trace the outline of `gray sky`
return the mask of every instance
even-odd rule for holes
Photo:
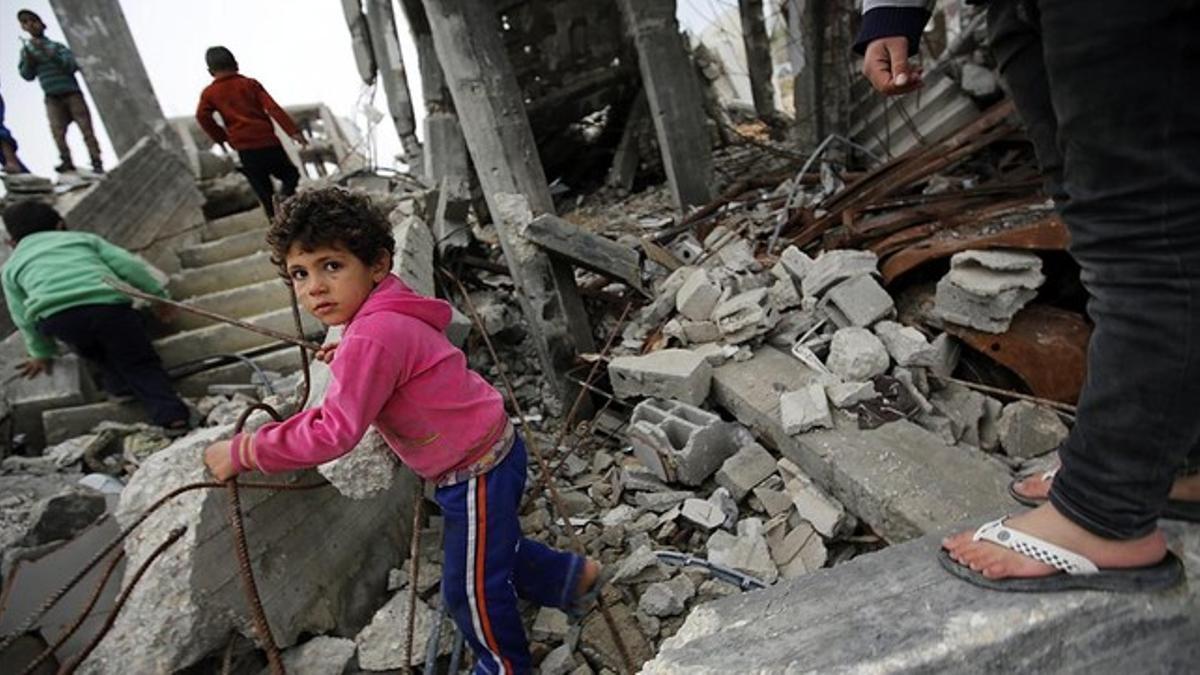
[[[162,109],[167,116],[192,115],[201,90],[210,80],[202,58],[207,47],[220,44],[232,49],[244,75],[259,79],[281,105],[324,102],[339,116],[353,117],[362,128],[365,120],[354,112],[363,85],[358,77],[339,0],[122,0],[121,4]],[[14,14],[23,7],[38,13],[47,24],[47,36],[56,41],[66,42],[47,0],[4,0],[0,14],[0,87],[7,109],[5,122],[19,142],[21,159],[36,173],[50,175],[58,160],[46,119],[42,95],[39,84],[22,80],[17,70],[21,31]],[[707,23],[719,10],[737,6],[733,0],[679,0],[679,16],[684,26],[693,30]],[[419,79],[416,73],[416,57],[400,7],[395,8],[417,116],[422,117]],[[401,146],[389,118],[384,119],[376,133],[378,163],[390,167]],[[77,166],[87,166],[87,153],[78,131],[72,126],[67,136]],[[116,162],[101,122],[92,105],[93,121],[99,134],[106,167]],[[374,108],[387,111],[382,90],[375,94]]]

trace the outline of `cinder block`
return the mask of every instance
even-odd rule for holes
[[[703,356],[692,351],[683,349],[667,349],[640,356],[624,356],[615,358],[610,362],[608,370],[616,398],[630,398],[642,396],[677,400],[694,405],[700,405],[707,397],[711,386],[712,368]]]
[[[710,317],[720,298],[721,294],[720,286],[711,282],[706,271],[702,269],[694,269],[686,279],[676,295],[676,307],[679,312],[689,319],[696,321],[707,321]]]
[[[717,415],[682,402],[650,399],[638,404],[631,418],[629,437],[635,456],[660,479],[696,486],[712,475],[735,450],[730,426]]]

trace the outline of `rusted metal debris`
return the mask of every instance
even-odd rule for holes
[[[998,335],[986,333],[947,323],[943,328],[968,346],[1009,369],[1021,379],[1035,396],[1069,404],[1076,403],[1086,375],[1087,348],[1091,333],[1091,326],[1077,313],[1044,305],[1030,305],[1017,314],[1007,332]]]

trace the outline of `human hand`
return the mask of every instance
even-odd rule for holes
[[[52,368],[52,358],[33,358],[17,365],[16,368],[24,378],[31,379],[43,373],[50,375]]]
[[[226,481],[236,476],[238,472],[231,459],[231,441],[225,440],[212,443],[204,450],[204,461],[208,469],[217,480]]]
[[[905,94],[923,86],[922,69],[919,65],[910,64],[908,60],[908,38],[901,36],[874,39],[866,48],[863,65],[863,74],[877,91],[888,96]]]
[[[331,364],[334,358],[336,349],[340,342],[334,342],[323,346],[314,354],[314,358],[326,364]]]

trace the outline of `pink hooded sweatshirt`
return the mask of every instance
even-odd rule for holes
[[[311,467],[334,459],[354,449],[372,423],[398,457],[422,478],[435,481],[448,472],[470,467],[483,457],[506,431],[508,420],[500,393],[467,366],[464,354],[450,343],[443,333],[451,318],[450,304],[412,292],[395,276],[390,275],[378,284],[346,327],[331,366],[332,379],[322,405],[300,413],[280,423],[268,423],[249,436],[237,433],[231,443],[232,462],[240,469],[256,469],[269,473]]]

